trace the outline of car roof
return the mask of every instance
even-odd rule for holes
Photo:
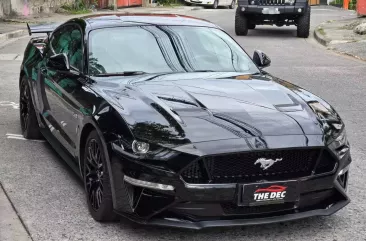
[[[81,18],[85,21],[90,25],[92,29],[112,27],[126,26],[147,25],[160,25],[171,26],[175,25],[184,26],[195,26],[208,27],[219,28],[218,26],[206,20],[193,17],[189,16],[174,14],[165,14],[133,13],[126,13],[122,14],[99,14],[86,16]]]

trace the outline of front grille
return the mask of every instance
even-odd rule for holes
[[[233,203],[229,202],[227,203],[222,203],[221,206],[225,214],[230,215],[240,215],[261,214],[274,212],[285,211],[294,209],[294,203],[273,204],[269,205],[257,206],[238,206]]]
[[[257,4],[260,5],[286,5],[285,0],[257,0]]]
[[[321,153],[321,149],[297,149],[293,150],[275,150],[255,152],[250,152],[209,156],[201,158],[193,162],[184,169],[181,175],[184,180],[189,183],[247,183],[265,180],[269,181],[274,180],[284,180],[303,177],[310,176],[315,169],[315,166]],[[320,168],[317,174],[324,173],[334,169],[336,163],[332,157],[324,151],[322,155]],[[274,160],[279,159],[283,159],[276,162],[271,166],[264,170],[259,162],[255,164],[259,158],[271,159]]]

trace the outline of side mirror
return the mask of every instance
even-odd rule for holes
[[[271,62],[270,58],[264,53],[263,52],[259,50],[255,50],[253,56],[253,60],[256,64],[258,67],[263,68],[270,66]]]
[[[57,70],[64,71],[70,71],[70,66],[69,62],[68,57],[66,54],[62,53],[58,54],[57,54],[50,57],[47,62],[47,67],[53,68]]]

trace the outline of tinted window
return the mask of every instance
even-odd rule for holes
[[[143,26],[141,27],[124,27],[93,30],[90,34],[89,39],[89,66],[90,74],[95,75],[101,73],[113,73],[127,71],[143,71],[149,73],[202,71],[207,70],[229,72],[242,72],[251,73],[258,72],[257,68],[240,46],[225,33],[218,29],[203,27],[179,26]]]
[[[63,53],[67,54],[69,59],[70,65],[80,70],[82,69],[82,35],[79,29],[74,26],[68,26],[61,29],[54,34],[51,41],[51,45],[53,49],[56,54]]]

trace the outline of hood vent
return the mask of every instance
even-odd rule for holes
[[[199,107],[196,103],[185,99],[178,98],[171,96],[163,96],[159,95],[158,98],[165,101],[165,102],[169,102],[167,104],[175,109],[176,108],[186,108],[195,107]]]

